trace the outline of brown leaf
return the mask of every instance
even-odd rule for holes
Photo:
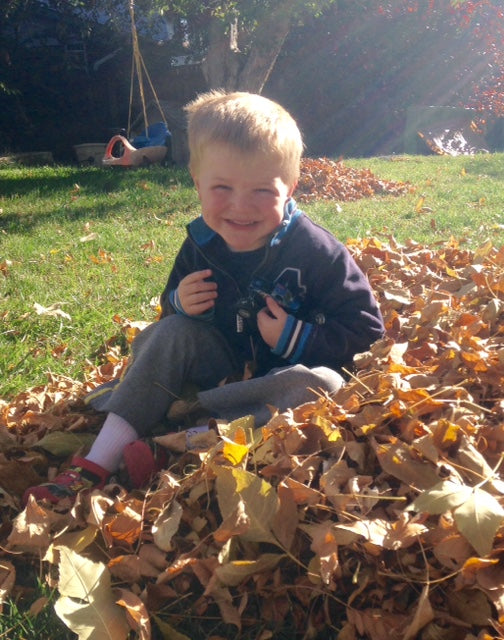
[[[151,640],[151,627],[149,615],[144,603],[140,599],[140,598],[127,589],[117,589],[116,594],[119,598],[115,601],[119,606],[124,607],[130,627],[137,633],[138,640]]]
[[[403,636],[404,640],[410,640],[418,637],[418,634],[422,628],[434,619],[434,613],[429,598],[429,585],[425,585],[420,595],[413,619],[407,628]]]
[[[0,563],[0,613],[2,609],[2,606],[6,599],[11,595],[12,589],[15,583],[16,575],[15,567],[12,563],[8,561],[2,560]]]

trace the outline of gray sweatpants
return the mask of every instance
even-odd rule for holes
[[[203,409],[220,418],[230,420],[247,415],[254,415],[256,427],[265,424],[271,415],[267,405],[273,405],[281,412],[316,398],[311,389],[337,392],[344,380],[337,372],[325,367],[308,368],[300,364],[272,370],[265,376],[219,386],[224,379],[235,374],[241,366],[236,360],[228,344],[221,333],[209,325],[180,315],[170,315],[150,325],[136,337],[132,344],[132,353],[126,373],[117,384],[103,387],[90,394],[87,401],[98,410],[115,413],[130,423],[141,437],[148,435],[153,427],[165,417],[172,402],[180,397],[188,382],[199,388],[198,399]]]

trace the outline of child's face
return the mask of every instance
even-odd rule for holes
[[[251,251],[264,246],[270,235],[281,223],[284,213],[284,205],[293,192],[296,185],[287,185],[281,176],[276,159],[264,154],[243,153],[226,144],[216,144],[205,149],[193,174],[193,178],[200,198],[203,217],[208,226],[222,237],[230,249],[238,252]]]

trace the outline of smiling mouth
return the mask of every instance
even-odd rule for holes
[[[241,221],[228,219],[227,222],[232,225],[234,226],[245,227],[249,227],[254,225],[258,223],[255,221]]]

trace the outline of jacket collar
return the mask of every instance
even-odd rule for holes
[[[270,240],[270,246],[276,246],[280,244],[287,233],[289,229],[293,228],[297,219],[301,213],[294,199],[290,198],[286,203],[284,210],[284,216],[280,225],[273,233]],[[207,225],[202,216],[200,216],[189,223],[186,228],[189,236],[193,239],[198,246],[203,247],[209,243],[218,235]]]

